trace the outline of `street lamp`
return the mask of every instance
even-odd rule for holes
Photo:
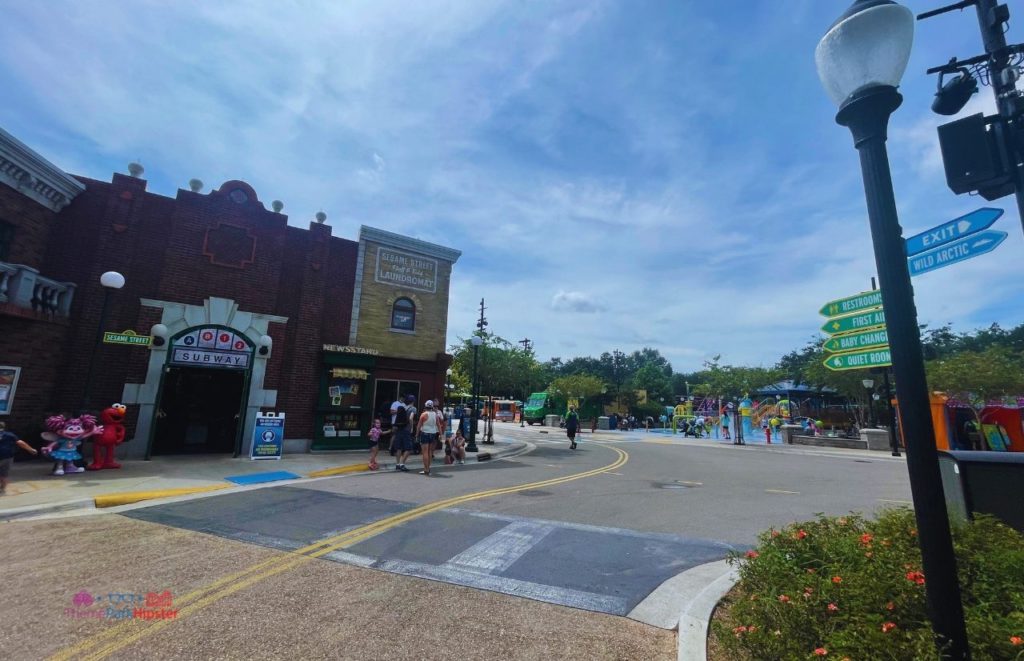
[[[107,271],[100,276],[100,283],[103,288],[103,299],[99,318],[95,348],[91,353],[85,379],[81,408],[83,412],[89,404],[91,393],[96,355],[101,351],[104,331],[109,305],[109,301],[112,290],[120,290],[125,284],[125,276],[115,271]]]
[[[857,0],[828,30],[815,49],[818,74],[829,96],[839,106],[836,122],[850,129],[859,154],[877,270],[881,287],[892,362],[896,379],[906,441],[908,471],[923,559],[929,615],[940,645],[946,644],[943,653],[954,659],[970,658],[948,516],[942,488],[912,288],[896,209],[886,146],[888,118],[903,100],[897,89],[908,62],[913,38],[914,18],[910,10],[889,0]]]
[[[874,410],[872,395],[874,387],[874,379],[867,378],[862,380],[862,384],[867,392],[868,409],[870,422],[869,423],[871,428],[877,428],[877,423]]]
[[[473,375],[472,398],[473,396],[471,415],[470,435],[466,447],[466,452],[479,452],[475,442],[478,422],[478,367],[478,350],[484,339],[476,335],[470,338],[470,342],[473,347]]]

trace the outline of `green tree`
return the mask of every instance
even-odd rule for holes
[[[930,390],[942,391],[979,407],[991,401],[1024,394],[1024,356],[1006,346],[992,345],[982,351],[963,351],[947,357],[925,363]]]
[[[648,363],[640,368],[632,377],[631,385],[634,390],[646,390],[648,400],[657,403],[661,400],[672,401],[672,385],[670,379],[665,373],[663,368],[654,363]]]
[[[593,375],[576,374],[557,378],[549,384],[547,391],[565,398],[576,397],[581,397],[589,399],[600,397],[606,388],[605,383],[599,378]]]

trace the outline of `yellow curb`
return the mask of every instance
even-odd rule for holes
[[[356,465],[351,465],[325,469],[320,470],[309,473],[308,477],[312,478],[317,477],[323,477],[349,473],[366,471],[368,470],[368,466],[364,464],[354,464]]]
[[[151,499],[155,499],[213,491],[229,488],[235,485],[227,484],[220,484],[216,485],[148,491],[110,494],[95,496],[94,501],[95,508],[103,508],[129,504]]]

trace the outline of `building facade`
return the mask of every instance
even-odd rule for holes
[[[322,213],[307,229],[290,226],[277,201],[269,211],[249,184],[232,180],[207,193],[196,179],[172,198],[148,192],[140,167],[130,175],[114,174],[110,182],[68,176],[51,165],[51,176],[67,202],[44,205],[7,180],[0,187],[0,221],[12,226],[7,258],[0,259],[0,273],[31,269],[60,293],[46,295],[46,310],[0,302],[0,389],[5,373],[18,372],[18,384],[7,415],[28,439],[48,413],[100,409],[116,401],[128,405],[128,442],[117,454],[131,458],[184,453],[248,454],[257,411],[285,413],[285,452],[364,447],[374,411],[385,410],[399,393],[440,398],[451,358],[445,352],[449,278],[460,252],[364,225],[356,241],[334,236]],[[122,289],[104,288],[100,276],[109,270],[124,275]]]

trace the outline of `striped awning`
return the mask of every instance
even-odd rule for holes
[[[368,377],[368,372],[364,370],[341,368],[333,368],[331,371],[331,376],[335,378],[344,378],[362,380],[366,380]]]

